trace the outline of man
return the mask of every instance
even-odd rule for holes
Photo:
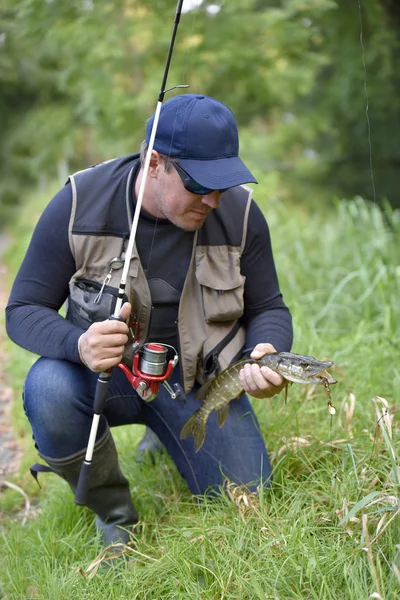
[[[134,423],[145,424],[160,438],[192,492],[199,495],[222,484],[225,478],[255,488],[260,482],[267,483],[271,473],[266,448],[252,408],[246,395],[231,402],[227,421],[220,430],[215,413],[210,416],[205,443],[197,454],[192,439],[180,440],[180,429],[200,404],[194,397],[199,386],[246,352],[256,359],[272,351],[290,351],[292,340],[291,318],[279,289],[266,221],[243,183],[257,182],[238,155],[238,134],[234,115],[224,104],[207,96],[186,94],[173,97],[162,108],[143,197],[143,203],[127,285],[127,297],[120,314],[125,321],[138,320],[140,342],[152,341],[178,348],[180,360],[169,381],[183,385],[187,400],[173,399],[162,386],[155,400],[145,403],[133,389],[121,369],[113,368],[106,406],[101,418],[94,454],[87,504],[97,515],[96,524],[106,543],[129,540],[129,528],[138,521],[127,482],[120,470],[110,427]],[[90,431],[97,374],[118,365],[132,345],[127,323],[109,319],[117,291],[136,198],[143,175],[143,164],[154,116],[149,120],[141,154],[115,159],[76,173],[43,211],[13,287],[7,309],[7,334],[18,344],[41,356],[27,375],[24,390],[24,406],[40,456],[75,490]],[[283,378],[266,367],[246,365],[240,376],[244,390],[257,398],[268,398],[282,390]],[[67,318],[57,313],[68,298]]]

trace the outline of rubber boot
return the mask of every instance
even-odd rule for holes
[[[86,505],[97,515],[96,522],[96,528],[101,532],[103,543],[107,546],[120,542],[124,544],[128,543],[130,539],[129,531],[138,521],[138,516],[134,508],[130,493],[128,480],[123,476],[119,466],[117,451],[111,434],[108,429],[103,437],[97,442],[94,451],[90,475],[91,480]],[[55,459],[42,455],[41,456],[49,465],[52,471],[56,473],[66,480],[74,494],[75,492],[81,467],[85,454],[85,450],[64,459]]]
[[[162,451],[164,447],[162,443],[154,432],[147,426],[143,437],[140,441],[137,446],[137,451],[138,455],[137,460],[138,462],[142,462],[144,456],[149,455],[154,461],[154,456]]]

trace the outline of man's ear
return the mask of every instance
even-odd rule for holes
[[[157,178],[160,168],[162,164],[162,159],[160,155],[157,151],[153,150],[151,154],[149,169],[148,175],[153,178]]]

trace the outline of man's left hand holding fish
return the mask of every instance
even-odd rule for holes
[[[240,381],[245,392],[258,399],[270,398],[279,393],[285,386],[285,379],[278,373],[266,366],[261,366],[257,364],[245,364],[243,369],[240,372]],[[250,355],[250,357],[257,360],[268,354],[276,352],[275,347],[269,343],[258,343]]]

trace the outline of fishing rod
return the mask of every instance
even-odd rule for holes
[[[189,87],[186,85],[179,85],[169,89],[165,89],[176,36],[182,10],[183,0],[178,0],[170,42],[161,86],[159,94],[142,174],[128,245],[126,251],[114,312],[108,319],[113,320],[125,321],[120,315],[121,308],[123,303],[128,273],[132,256],[144,193],[162,105],[165,94],[173,89]],[[141,358],[137,352],[134,356],[132,373],[122,362],[118,364],[125,374],[132,385],[142,398],[148,401],[154,398],[162,382],[174,399],[178,395],[169,385],[167,381],[178,361],[176,350],[174,358],[166,364],[167,347],[162,344],[150,343],[145,345]],[[99,374],[96,386],[94,401],[94,413],[85,458],[82,464],[75,495],[75,503],[79,505],[85,505],[89,487],[91,467],[100,418],[106,402],[108,389],[112,374],[112,369]],[[134,352],[138,350],[139,342],[134,343]]]

